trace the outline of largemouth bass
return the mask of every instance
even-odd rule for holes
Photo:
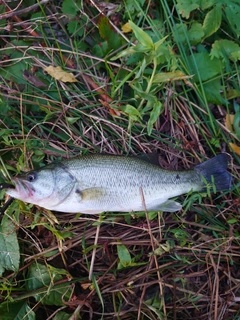
[[[217,191],[227,190],[231,188],[232,181],[232,177],[227,170],[228,155],[224,154],[219,154],[213,158],[196,166],[192,170],[178,171],[171,171],[165,170],[156,165],[147,162],[134,157],[103,155],[95,155],[83,156],[62,161],[50,164],[38,170],[26,173],[13,178],[14,188],[7,189],[7,194],[22,201],[38,205],[47,209],[63,212],[95,214],[103,212],[125,212],[150,210],[158,210],[170,212],[181,210],[181,204],[169,199],[191,191],[201,191],[208,185],[214,185],[213,189]]]

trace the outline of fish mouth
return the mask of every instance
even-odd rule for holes
[[[34,193],[35,190],[32,185],[31,185],[26,181],[16,178],[15,179],[14,177],[13,182],[15,186],[15,187],[14,191],[20,195],[22,197],[32,197]]]

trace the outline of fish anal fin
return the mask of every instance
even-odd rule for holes
[[[159,205],[157,205],[153,207],[148,208],[149,211],[153,211],[154,210],[158,211],[170,212],[174,212],[178,211],[182,209],[182,205],[179,203],[175,201],[171,200],[167,200],[167,201]]]
[[[94,214],[92,215],[96,214],[99,214],[103,212],[99,210],[89,210],[85,209],[87,210],[82,210],[81,213],[86,214]]]

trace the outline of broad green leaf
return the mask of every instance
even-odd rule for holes
[[[229,58],[235,61],[240,60],[240,47],[238,44],[231,40],[218,40],[213,43],[212,48],[210,55],[213,58],[222,58],[224,62],[225,61],[227,62]]]
[[[222,10],[220,6],[216,6],[210,11],[209,11],[205,17],[203,24],[204,38],[204,39],[208,37],[214,33],[218,30],[221,24],[222,16]]]
[[[161,102],[160,101],[156,101],[154,104],[153,108],[150,114],[150,117],[148,121],[147,128],[148,135],[152,135],[151,134],[153,127],[153,126],[157,120],[159,116],[163,110],[163,106]]]
[[[64,284],[58,284],[53,286],[49,286],[49,287],[45,292],[44,294],[35,294],[34,296],[37,302],[42,301],[40,302],[44,305],[47,305],[62,306],[66,304],[63,302],[63,298],[66,301],[68,301],[70,297],[71,293],[71,289],[69,284],[65,282]]]
[[[187,26],[184,24],[180,24],[176,23],[176,25],[174,27],[173,32],[174,40],[177,44],[179,42],[186,43],[187,41],[187,35],[188,31],[187,30]]]
[[[102,58],[106,56],[106,55],[109,51],[109,49],[107,41],[103,41],[105,42],[98,43],[94,46],[92,50],[93,50],[93,52],[96,56],[101,58],[102,56]],[[115,58],[118,59],[118,57]],[[113,60],[115,59],[110,59]]]
[[[37,263],[33,263],[29,268],[26,283],[26,287],[28,291],[33,291],[37,289],[46,286],[47,288],[50,283],[51,283],[51,275],[49,269],[44,265]],[[61,274],[60,277],[55,277],[55,279],[52,279],[53,281],[56,280],[58,280],[57,281],[62,279],[62,278]]]
[[[189,235],[186,231],[179,228],[174,228],[176,229],[171,229],[171,231],[176,239],[180,241],[180,246],[184,246],[186,243]],[[171,246],[169,242],[166,247],[166,250],[170,250],[171,248]]]
[[[81,2],[81,0],[64,0],[62,4],[62,11],[64,14],[68,14],[71,15],[76,16],[76,15],[81,8],[82,7]]]
[[[121,51],[120,53],[110,59],[112,61],[119,59],[119,58],[131,55],[136,52],[134,48],[135,47],[130,47],[126,49]],[[139,59],[136,60],[139,61]]]
[[[213,5],[221,3],[221,0],[201,0],[200,4],[200,8],[203,10],[207,9],[213,6]]]
[[[226,94],[227,92],[227,99],[229,100],[233,99],[238,98],[240,97],[240,90],[234,89],[229,89],[231,88],[227,89]]]
[[[122,46],[125,42],[125,40],[118,34],[109,21],[109,20],[106,16],[102,15],[101,15],[98,21],[99,32],[101,37],[105,40],[106,40],[108,44],[109,50],[113,49],[115,50]]]
[[[174,32],[173,33],[175,42],[181,42],[185,44],[189,41],[192,45],[198,44],[202,39],[204,35],[204,33],[202,25],[199,23],[194,22],[189,30],[187,30],[187,26],[184,24],[176,24],[174,28]]]
[[[139,121],[142,117],[140,113],[136,108],[129,104],[126,105],[121,108],[121,112],[122,111],[128,115],[131,120],[135,121]]]
[[[143,54],[149,52],[149,47],[140,43],[139,42],[136,46],[132,46],[122,51],[118,54],[110,59],[111,60],[113,61],[126,56],[130,56],[127,62],[127,65],[130,65],[136,63],[140,61],[144,58]]]
[[[139,10],[143,5],[145,2],[145,0],[126,0],[126,12],[128,12],[131,16],[135,14],[135,13],[139,14]]]
[[[188,32],[188,34],[189,40],[192,45],[195,45],[199,43],[202,39],[204,35],[204,33],[202,25],[199,23],[195,23],[197,22],[193,23],[191,27]]]
[[[136,81],[132,81],[129,85],[130,85],[133,90],[134,88],[135,94],[136,95],[142,99],[148,100],[150,101],[154,101],[152,102],[156,101],[156,99],[155,95],[151,93],[147,93],[142,87],[140,83]]]
[[[160,256],[167,252],[170,252],[171,248],[172,250],[173,245],[172,240],[168,240],[164,243],[161,243],[160,242],[159,247],[149,254],[149,256],[154,255],[158,255]]]
[[[204,35],[202,24],[194,22],[189,30],[188,30],[186,25],[184,24],[176,24],[174,28],[173,34],[175,42],[181,42],[185,44],[189,42],[188,41],[193,45],[198,44],[202,39]]]
[[[142,53],[146,52],[145,53],[149,52],[150,49],[152,49],[148,46],[144,44],[140,43],[139,43],[135,46],[134,47],[134,51],[137,52],[144,52]]]
[[[87,27],[88,19],[85,15],[82,15],[78,18],[80,19],[70,21],[67,26],[69,33],[70,33],[75,36],[77,36],[76,35],[80,37],[84,35],[86,31]],[[81,42],[80,47],[82,51],[84,50],[84,46],[83,42]]]
[[[150,221],[155,220],[157,218],[158,214],[158,212],[154,211],[150,211],[149,213],[148,211],[148,216]]]
[[[240,60],[240,50],[238,51],[232,52],[231,55],[232,60],[235,61]]]
[[[54,316],[53,320],[69,320],[71,317],[71,315],[65,312],[61,311],[59,312]]]
[[[118,245],[117,246],[117,250],[119,259],[122,266],[125,267],[130,266],[132,261],[131,256],[128,250],[125,245],[120,244]]]
[[[45,119],[44,117],[44,121],[47,121],[52,118],[55,114],[55,113],[49,110],[50,109],[43,106],[44,105],[40,105],[39,107],[41,111],[45,112],[46,114]]]
[[[142,110],[142,114],[144,114],[151,110],[152,110],[153,107],[156,101],[156,98],[155,95],[153,100],[148,100],[146,104]]]
[[[65,277],[69,277],[69,276],[65,269],[61,269],[55,268],[49,265],[47,266],[40,264],[36,262],[32,264],[29,268],[26,281],[26,289],[29,291],[36,291],[41,288],[41,293],[35,293],[34,297],[37,301],[41,301],[42,304],[60,306],[64,305],[62,298],[64,298],[64,300],[68,300],[70,295],[69,285],[66,281],[66,283],[56,285],[55,283],[61,280]]]
[[[7,24],[6,19],[1,19],[0,22],[0,28],[5,28]],[[7,13],[6,12],[5,6],[4,5],[0,5],[0,15]]]
[[[83,28],[81,24],[76,20],[72,20],[74,21],[70,21],[67,25],[68,32],[72,35],[73,35],[73,34],[81,37],[82,36],[83,36],[85,28]]]
[[[132,52],[134,53],[130,55],[127,60],[126,63],[127,66],[135,65],[135,64],[139,63],[139,61],[143,60],[144,56],[144,53],[140,52]]]
[[[11,47],[7,47],[2,53],[3,54],[9,55],[11,52],[11,59],[13,60],[12,64],[7,63],[7,66],[1,67],[0,68],[0,76],[1,76],[5,79],[13,81],[18,83],[22,83],[26,81],[24,80],[23,79],[22,74],[24,69],[26,69],[26,65],[24,59],[22,59],[23,57],[23,53],[17,50],[12,50],[12,48]],[[20,47],[25,45],[27,47],[25,42],[23,41],[12,41],[12,44]]]
[[[177,0],[177,4],[176,6],[179,12],[182,16],[183,17],[188,19],[190,15],[191,12],[196,9],[200,7],[201,1],[202,0]]]
[[[221,84],[220,79],[214,79],[203,84],[203,89],[206,96],[207,100],[209,103],[221,104],[225,104],[228,102],[222,97],[221,92],[223,88]]]
[[[69,124],[73,124],[79,120],[81,118],[79,117],[66,117],[66,119]]]
[[[155,43],[154,44],[155,50],[158,54],[158,49],[159,51],[160,53],[161,51],[161,49],[160,49],[162,45],[163,45],[165,41],[168,37],[169,36],[165,36],[165,37],[159,40]],[[165,44],[164,47],[165,48],[166,48]]]
[[[35,320],[36,318],[35,314],[31,309],[28,304],[24,301],[14,302],[9,302],[7,301],[0,304],[0,315],[2,320],[23,320],[21,319],[28,320]]]
[[[226,221],[230,224],[233,224],[238,223],[238,220],[234,218],[230,219],[229,219]]]
[[[170,47],[168,47],[164,44],[160,46],[159,46],[157,50],[156,51],[157,63],[158,65],[168,63],[170,67],[170,71],[171,70],[177,69],[176,68],[175,64],[176,58],[175,54]]]
[[[41,10],[40,10],[36,12],[31,15],[31,21],[34,21],[35,25],[34,27],[34,31],[38,32],[36,33],[41,33],[42,35],[43,30],[42,25],[46,20],[46,13]]]
[[[0,132],[0,137],[2,137],[10,135],[14,130],[12,129],[1,129]],[[0,103],[0,108],[4,108],[5,107],[1,104]],[[0,112],[1,115],[4,115],[2,114],[4,113]],[[2,109],[1,110],[2,112]]]
[[[238,111],[234,116],[233,127],[235,131],[237,137],[240,139],[240,111]]]
[[[153,49],[153,42],[150,36],[144,31],[131,21],[129,21],[129,23],[133,31],[135,36],[139,42],[140,43],[144,46],[150,50]]]
[[[5,270],[1,264],[0,265],[0,275],[1,277],[4,271]]]
[[[146,59],[144,58],[139,64],[139,69],[136,73],[135,77],[135,81],[137,79],[141,79],[144,73],[145,69],[147,65]]]
[[[194,81],[199,82],[208,80],[219,74],[221,74],[222,70],[222,62],[215,58],[211,59],[209,54],[206,52],[202,52],[200,53],[196,53],[192,55],[188,58],[189,67],[190,67],[188,71],[189,71],[190,74],[194,74]]]
[[[168,36],[165,37],[155,43],[154,44],[155,49],[154,52],[154,56],[157,57],[158,64],[162,63],[162,61],[167,61],[167,60],[169,57],[174,55],[170,48],[166,46],[165,40],[166,40]]]
[[[180,80],[185,80],[194,76],[189,76],[185,74],[182,71],[178,70],[177,70],[173,72],[163,72],[155,75],[153,79],[153,83],[160,83],[173,81]]]
[[[5,215],[4,214],[0,227],[0,260],[1,270],[6,269],[6,270],[10,270],[15,272],[19,270],[20,257],[19,246],[16,233],[16,227],[12,221]]]
[[[227,4],[227,6],[225,8],[225,12],[229,23],[233,31],[236,33],[237,37],[239,37],[240,35],[240,20],[239,22],[240,16],[240,4],[239,0],[234,0],[236,1],[230,1],[226,2]]]
[[[27,82],[23,77],[23,73],[27,66],[31,63],[26,61],[34,61],[25,58],[26,52],[28,57],[33,56],[44,60],[48,60],[41,51],[31,49],[29,42],[20,40],[16,40],[12,40],[10,44],[5,46],[4,50],[1,51],[1,55],[5,54],[10,57],[12,62],[7,62],[6,64],[2,60],[0,70],[0,75],[5,79],[10,80],[17,83],[21,83],[22,84]],[[21,48],[21,50],[15,50],[12,48]]]

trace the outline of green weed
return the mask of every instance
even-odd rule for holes
[[[227,152],[231,154],[230,169],[236,181],[233,191],[222,193],[189,194],[182,199],[184,211],[178,214],[152,213],[117,214],[107,213],[100,217],[51,213],[38,207],[15,200],[4,212],[0,227],[0,311],[1,319],[102,319],[182,319],[197,318],[232,319],[237,317],[239,298],[238,282],[239,256],[239,152],[240,129],[239,85],[240,35],[239,18],[240,6],[238,0],[180,0],[99,2],[95,1],[66,0],[58,2],[28,0],[16,5],[15,1],[0,3],[0,183],[7,183],[17,173],[42,166],[56,159],[67,158],[74,155],[98,152],[132,155],[155,152],[159,154],[161,167],[168,169],[187,169],[216,153]],[[73,82],[65,82],[45,71],[48,66],[60,67],[66,75],[73,74]],[[1,190],[0,197],[3,204],[6,195]]]

